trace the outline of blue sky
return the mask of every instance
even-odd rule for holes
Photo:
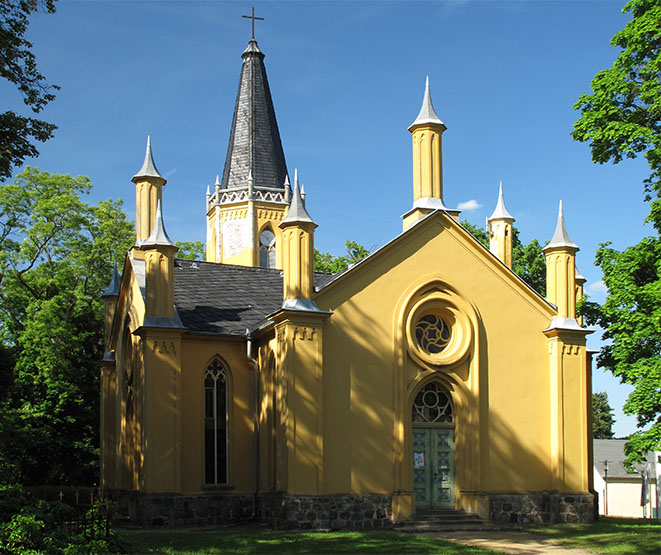
[[[642,199],[642,182],[648,171],[642,160],[602,166],[592,164],[588,145],[573,142],[569,134],[578,114],[571,108],[597,71],[610,67],[617,54],[609,39],[629,20],[620,1],[424,1],[256,1],[256,36],[263,52],[289,171],[297,167],[307,194],[307,209],[319,225],[315,237],[317,249],[342,255],[347,238],[371,248],[381,246],[402,231],[400,216],[412,206],[411,140],[407,128],[419,112],[426,74],[430,77],[434,108],[449,129],[444,133],[444,201],[449,207],[466,206],[461,217],[481,226],[496,204],[499,180],[503,181],[506,202],[524,241],[550,239],[555,228],[558,200],[563,199],[568,233],[581,248],[576,261],[587,281],[587,293],[598,302],[605,299],[600,270],[592,265],[600,242],[611,241],[617,249],[626,247],[653,231],[642,223],[649,209]],[[151,135],[156,164],[168,181],[164,194],[164,218],[173,240],[205,240],[204,192],[223,168],[243,51],[250,37],[250,2],[59,0],[56,15],[38,14],[29,30],[41,73],[63,89],[41,115],[59,126],[54,139],[40,146],[41,157],[28,163],[50,172],[88,175],[95,185],[90,202],[109,197],[122,199],[129,218],[135,217],[135,193],[130,178],[141,167],[147,135]],[[606,390],[616,411],[616,435],[633,432],[635,422],[620,412],[628,390],[603,370],[594,368],[594,391]],[[17,92],[5,82],[0,83],[1,104],[27,115]],[[589,348],[599,348],[599,332],[589,337]]]

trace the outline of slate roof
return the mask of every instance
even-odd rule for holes
[[[642,465],[638,464],[634,464],[635,472],[629,473],[624,465],[625,458],[624,447],[627,442],[627,439],[593,439],[593,454],[594,466],[596,470],[603,479],[604,475],[604,460],[608,460],[608,475],[609,479],[624,478],[640,479],[640,472]],[[650,463],[654,461],[654,452],[650,452],[647,459]]]
[[[255,187],[284,188],[284,181],[287,174],[286,164],[270,90],[263,61],[264,55],[258,47],[256,41],[252,38],[242,56],[243,62],[223,174],[221,184],[222,189],[246,187],[249,173],[251,169]]]
[[[254,330],[266,321],[266,316],[277,311],[282,306],[282,270],[240,266],[176,259],[174,269],[174,295],[175,305],[184,326],[192,331],[214,333],[222,335],[244,335],[247,328]],[[327,274],[315,274],[315,285],[320,288],[333,277]]]

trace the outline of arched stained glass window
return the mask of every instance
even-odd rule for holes
[[[224,367],[218,360],[214,360],[207,368],[204,376],[205,416],[204,422],[205,442],[205,483],[213,485],[226,484],[228,480],[227,465],[227,374]]]
[[[412,421],[415,423],[453,423],[453,407],[449,395],[435,383],[431,382],[421,389],[415,398],[412,409]]]
[[[259,249],[260,255],[260,267],[275,268],[276,264],[276,236],[270,228],[265,228],[260,235],[260,245]]]

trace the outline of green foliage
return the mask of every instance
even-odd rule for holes
[[[644,181],[646,200],[652,200],[649,221],[653,222],[657,231],[661,231],[661,78],[661,0],[633,0],[624,7],[623,12],[631,12],[633,19],[611,39],[611,45],[622,49],[611,68],[599,72],[591,82],[592,94],[583,94],[573,108],[581,111],[581,117],[574,125],[572,136],[575,140],[590,143],[593,161],[597,163],[613,162],[618,163],[624,158],[634,158],[641,154],[646,158],[651,171],[650,176]]]
[[[43,107],[55,98],[51,91],[60,87],[45,84],[45,77],[38,72],[35,57],[31,50],[32,44],[24,38],[29,24],[29,17],[40,8],[49,13],[55,13],[55,0],[4,0],[0,4],[0,66],[0,76],[16,86],[23,97],[24,102],[35,113],[39,113]],[[44,142],[52,137],[55,125],[34,118],[22,117],[11,110],[0,114],[0,181],[12,176],[13,168],[21,164],[28,157],[38,156],[33,140]]]
[[[370,251],[361,245],[353,241],[346,241],[345,246],[348,253],[344,256],[335,257],[329,253],[323,253],[315,249],[314,254],[314,271],[319,273],[334,274],[346,270],[349,266],[358,262],[370,254]]]
[[[67,554],[107,553],[125,552],[112,530],[112,524],[117,516],[117,508],[111,503],[97,502],[88,507],[70,505],[57,501],[47,501],[29,495],[19,486],[13,485],[9,487],[0,487],[0,553],[16,553],[31,554],[44,553]]]
[[[638,430],[630,437],[625,449],[629,462],[641,462],[646,451],[659,449],[661,445],[661,243],[659,238],[649,237],[619,253],[607,244],[601,245],[596,254],[596,264],[601,267],[608,292],[607,301],[601,306],[587,301],[584,311],[586,322],[599,325],[605,330],[603,338],[611,342],[601,348],[597,361],[599,366],[608,369],[623,382],[634,387],[623,408],[625,414],[636,415]]]
[[[512,259],[513,271],[542,296],[546,296],[546,264],[544,255],[542,251],[542,245],[534,238],[529,244],[525,245],[519,240],[519,232],[517,228],[513,226],[512,243]],[[484,246],[489,250],[489,237],[487,233],[483,228],[476,226],[465,220],[460,223],[467,230]]]
[[[587,322],[599,324],[605,331],[603,338],[613,341],[601,349],[597,363],[634,388],[624,407],[624,412],[636,416],[639,430],[630,437],[625,449],[629,463],[641,461],[646,450],[661,448],[661,279],[661,247],[659,243],[661,228],[661,78],[661,0],[632,0],[623,9],[634,17],[610,42],[622,50],[612,68],[599,72],[591,83],[593,94],[581,96],[574,108],[581,110],[581,118],[574,124],[573,139],[590,143],[593,162],[604,163],[610,161],[614,163],[643,154],[650,168],[650,175],[644,182],[645,199],[650,202],[650,214],[646,220],[654,225],[658,234],[620,252],[603,244],[596,253],[596,264],[601,267],[608,292],[607,302],[601,307],[594,303],[586,302],[583,307]]]
[[[594,439],[611,439],[614,434],[612,428],[614,421],[613,410],[608,401],[608,397],[606,392],[598,392],[592,394],[592,405],[593,423],[592,430]]]
[[[92,189],[87,177],[50,174],[28,167],[13,183],[0,186],[0,340],[12,353],[11,384],[0,403],[0,481],[16,480],[28,485],[38,483],[93,483],[96,476],[98,432],[98,374],[96,364],[103,356],[103,306],[99,296],[107,285],[115,256],[126,251],[133,241],[132,225],[126,220],[120,204],[109,200],[91,206],[80,199]]]
[[[201,260],[205,260],[205,246],[203,242],[199,241],[176,241],[175,244],[179,249],[176,254],[176,257],[180,259]]]

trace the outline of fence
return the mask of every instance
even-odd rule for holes
[[[79,489],[63,488],[55,495],[53,490],[40,492],[40,498],[52,503],[54,508],[52,525],[55,530],[67,536],[82,535],[88,539],[106,539],[110,536],[111,524],[111,506],[109,500],[101,495],[99,491],[89,488]]]

